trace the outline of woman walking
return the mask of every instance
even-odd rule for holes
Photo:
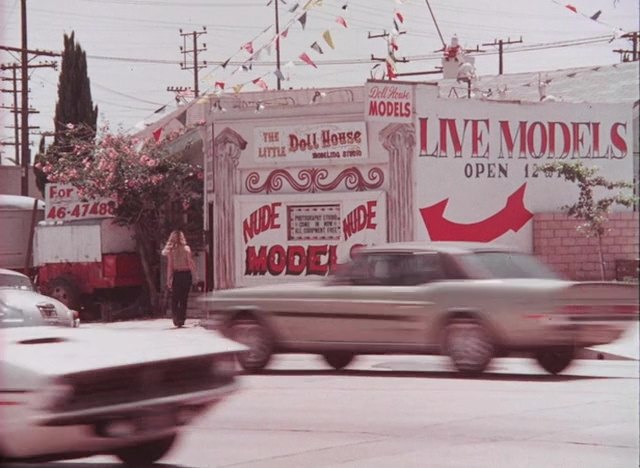
[[[163,255],[167,257],[167,270],[166,274],[167,288],[171,290],[171,302],[173,322],[176,327],[182,327],[186,319],[187,302],[190,289],[193,281],[196,277],[195,263],[193,259],[191,249],[187,244],[185,236],[183,232],[179,230],[174,230],[170,235],[168,240],[162,252]]]

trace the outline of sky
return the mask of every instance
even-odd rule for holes
[[[252,81],[260,80],[271,89],[276,88],[276,49],[266,47],[275,37],[275,1],[279,1],[280,32],[287,30],[288,34],[281,38],[281,68],[288,79],[282,82],[283,88],[304,88],[361,85],[370,77],[381,78],[382,66],[370,57],[386,57],[388,45],[384,38],[368,38],[398,28],[396,58],[407,58],[409,62],[396,64],[398,73],[435,70],[440,64],[441,36],[447,44],[455,33],[465,48],[486,50],[475,55],[477,76],[498,74],[497,47],[481,45],[500,40],[523,41],[505,47],[504,73],[530,72],[619,63],[620,57],[613,49],[630,49],[631,43],[619,35],[640,29],[638,0],[428,0],[326,0],[312,0],[304,22],[300,20],[306,0],[27,0],[28,48],[60,52],[63,47],[63,34],[74,32],[77,41],[86,52],[93,100],[99,109],[99,126],[108,124],[111,129],[132,132],[164,115],[155,111],[166,105],[165,113],[176,108],[175,94],[167,91],[167,87],[193,87],[194,71],[181,69],[183,38],[179,32],[208,31],[198,37],[200,47],[207,47],[199,55],[199,60],[207,60],[207,67],[199,71],[201,92],[215,89],[215,82],[224,83],[225,91],[233,93],[233,87],[242,86],[242,91],[255,91],[261,89]],[[49,68],[32,68],[30,72],[30,105],[40,112],[30,116],[30,125],[41,127],[33,132],[31,154],[35,153],[40,137],[37,132],[52,131],[59,71]],[[14,47],[21,46],[20,0],[0,0],[0,45]],[[12,113],[0,107],[0,142],[13,141]],[[19,55],[0,50],[0,64],[18,63]],[[13,145],[0,146],[3,165],[13,157]],[[421,75],[401,79],[415,81],[435,80],[441,75]],[[1,93],[1,105],[12,106],[12,93]],[[251,63],[247,44],[262,52]],[[305,63],[299,58],[304,52],[318,68]],[[12,83],[4,81],[0,87],[10,89]],[[327,30],[334,48],[325,40]],[[41,56],[30,63],[51,59]],[[253,66],[244,71],[242,63]],[[322,51],[311,47],[316,42]],[[9,71],[0,75],[9,78]]]

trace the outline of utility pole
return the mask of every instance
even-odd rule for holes
[[[503,39],[496,40],[495,38],[493,43],[485,43],[481,46],[497,46],[499,54],[499,75],[503,75],[503,46],[508,45],[515,44],[524,42],[523,41],[521,36],[520,39],[516,41],[512,41],[509,37],[505,42]]]
[[[18,94],[22,95],[21,91],[18,87],[17,69],[22,69],[22,64],[0,64],[0,71],[12,70],[12,78],[1,78],[0,81],[12,82],[12,89],[1,89],[3,93],[13,93],[13,107],[1,107],[11,111],[14,115],[14,123],[13,127],[14,131],[14,146],[16,165],[22,165],[22,160],[20,148],[21,137],[20,139],[21,126],[19,122],[19,114],[22,115],[22,108],[18,106]],[[56,68],[56,63],[47,61],[36,64],[28,64],[28,68]],[[27,111],[28,114],[39,113],[34,109],[30,107]],[[7,49],[13,49],[1,46],[0,48]],[[36,53],[33,50],[29,53]]]
[[[276,42],[276,57],[277,75],[276,73],[277,79],[277,90],[281,90],[281,80],[280,78],[281,74],[280,53],[279,16],[279,0],[274,0],[275,10],[275,20]]]
[[[180,99],[186,100],[184,96],[194,92],[191,87],[179,86],[167,86],[166,91],[174,93],[174,97],[178,106],[180,103]]]
[[[395,57],[395,52],[391,43],[388,43],[388,54],[386,58],[376,57],[371,53],[371,60],[378,62],[383,62],[387,63],[387,71],[389,68],[390,62],[395,65],[395,63],[407,63],[410,61],[405,57],[399,59]],[[382,34],[372,34],[369,31],[367,39],[372,39],[383,38],[387,39],[391,35],[384,29]],[[397,34],[400,35],[406,34],[406,31],[398,31]],[[397,76],[397,73],[394,74]]]
[[[632,50],[624,49],[616,49],[612,52],[618,53],[620,56],[621,62],[634,62],[640,60],[639,46],[640,40],[640,32],[632,32],[622,35],[621,37],[629,40],[632,44]]]
[[[203,31],[194,31],[190,33],[183,33],[182,29],[179,30],[180,34],[183,38],[183,46],[180,46],[180,50],[183,55],[183,61],[180,65],[182,70],[194,70],[194,89],[196,99],[199,95],[199,79],[198,77],[200,69],[206,68],[207,62],[203,61],[201,65],[198,61],[198,53],[201,52],[206,51],[206,44],[202,44],[202,48],[198,48],[198,39],[200,35],[207,34],[206,26],[203,26]],[[187,38],[191,36],[192,49],[187,49]],[[187,54],[193,54],[193,60],[190,65],[187,59]]]

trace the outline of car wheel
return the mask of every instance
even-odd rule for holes
[[[575,351],[574,347],[568,346],[563,347],[547,348],[537,351],[535,354],[535,358],[540,366],[546,371],[552,374],[558,374],[567,368],[572,362],[575,356]]]
[[[269,362],[273,353],[274,343],[271,334],[267,328],[254,319],[240,319],[232,321],[229,331],[229,337],[234,340],[246,346],[248,350],[238,354],[238,359],[239,363],[244,370],[248,372],[257,372],[265,368]]]
[[[493,341],[490,334],[482,324],[473,319],[457,319],[450,322],[445,328],[444,341],[444,352],[449,356],[457,370],[464,373],[481,373],[487,368],[494,355],[494,350]]]
[[[324,353],[323,356],[324,360],[332,367],[337,370],[341,369],[349,365],[355,357],[354,354],[349,352],[336,351],[332,352]]]
[[[77,310],[79,306],[80,293],[78,287],[74,284],[72,280],[63,277],[59,277],[52,280],[48,285],[49,296],[54,298],[66,305],[70,309]]]
[[[160,459],[169,452],[176,439],[176,433],[172,435],[139,444],[116,451],[114,455],[127,465],[133,467],[142,467],[151,465]]]

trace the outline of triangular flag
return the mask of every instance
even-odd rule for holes
[[[402,23],[404,22],[404,17],[402,13],[398,11],[396,11],[395,14],[396,18]]]
[[[592,20],[597,21],[600,16],[602,12],[603,11],[599,10],[589,18]]]
[[[343,10],[347,10],[348,6],[349,5],[345,3],[341,8]]]
[[[346,20],[343,17],[339,16],[336,19],[336,21],[337,23],[342,25],[343,27],[348,28]]]
[[[284,75],[280,70],[276,69],[274,72],[274,75],[280,80],[286,80],[285,76]]]
[[[399,26],[396,20],[394,18],[393,23],[394,29],[394,33],[399,34],[400,30]]]
[[[323,33],[323,37],[325,41],[329,46],[331,49],[335,49],[332,37],[331,38],[331,34],[329,30],[327,30]]]
[[[280,35],[281,37],[285,38],[287,37],[289,28],[286,28]]]
[[[228,59],[224,61],[221,65],[221,66],[224,70],[229,63],[231,59],[232,58],[228,58]]]
[[[298,18],[298,20],[302,26],[303,31],[304,30],[306,25],[307,15],[306,11],[305,13]]]
[[[167,105],[165,105],[155,110],[154,113],[159,113],[164,111],[167,107]]]
[[[317,69],[317,66],[312,60],[306,53],[302,53],[299,57],[301,60]]]
[[[254,49],[253,48],[252,42],[248,42],[241,47],[246,50],[248,53],[253,54]]]
[[[310,47],[314,50],[320,54],[322,54],[324,53],[320,45],[319,45],[316,40]]]
[[[225,84],[224,82],[216,81],[215,83],[215,87],[218,88],[223,89],[225,88]]]
[[[186,110],[179,115],[175,118],[184,126],[186,126],[186,120],[187,114]]]
[[[249,65],[244,64],[243,66],[242,64],[242,70],[246,72],[250,71],[252,68],[252,64],[247,64]]]
[[[297,3],[291,7],[288,11],[292,13],[299,7],[299,3]]]
[[[160,141],[162,135],[163,129],[161,126],[160,128],[159,128],[152,132],[154,139],[156,143]]]
[[[257,78],[252,81],[252,82],[264,90],[268,90],[268,86],[261,78]]]
[[[235,94],[239,94],[242,89],[244,85],[242,84],[238,84],[234,86],[233,85],[233,89]]]
[[[566,8],[574,12],[575,13],[577,13],[577,10],[575,6],[568,4],[564,6],[566,7]]]

